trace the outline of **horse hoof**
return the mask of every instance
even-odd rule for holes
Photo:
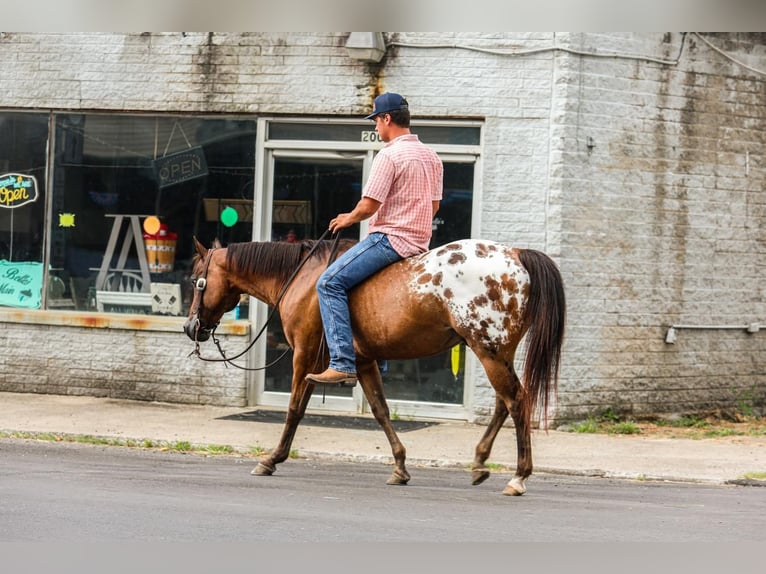
[[[274,465],[268,464],[263,462],[259,462],[257,466],[251,471],[251,475],[264,476],[270,476],[275,472],[276,468]]]
[[[524,479],[515,477],[509,481],[502,493],[503,495],[512,496],[519,496],[523,495],[526,491],[526,487],[524,483]]]
[[[472,470],[472,485],[478,485],[482,483],[489,478],[490,474],[489,470],[485,468],[476,468]]]
[[[390,478],[386,482],[387,485],[405,485],[410,481],[410,476],[408,473],[395,470]]]

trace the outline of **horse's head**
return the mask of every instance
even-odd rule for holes
[[[209,339],[212,332],[217,326],[224,313],[234,308],[239,301],[240,295],[232,286],[228,278],[228,272],[226,266],[226,250],[221,248],[221,244],[216,240],[210,250],[206,248],[194,237],[195,246],[198,252],[193,261],[191,280],[194,288],[194,292],[189,314],[183,326],[184,331],[192,340],[201,342]]]

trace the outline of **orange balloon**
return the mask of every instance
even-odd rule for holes
[[[150,235],[155,235],[159,232],[161,225],[159,218],[155,216],[150,216],[145,219],[143,224],[143,228],[146,233]]]

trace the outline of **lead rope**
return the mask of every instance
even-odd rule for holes
[[[196,334],[199,330],[195,330],[195,348],[189,356],[195,355],[201,360],[208,362],[223,362],[225,366],[231,365],[242,370],[253,371],[264,370],[276,364],[292,349],[288,347],[278,358],[264,366],[250,368],[241,366],[233,362],[249,351],[265,331],[278,309],[279,304],[293,281],[302,267],[314,253],[331,230],[327,229],[320,237],[301,261],[286,282],[278,296],[276,301],[265,323],[250,343],[243,351],[232,357],[227,357],[215,333],[216,325],[211,332],[212,339],[222,358],[213,358],[203,357],[200,352],[199,342]],[[333,238],[328,265],[332,263],[337,255],[340,235],[336,233]],[[208,253],[204,269],[206,274],[212,249]],[[320,350],[325,346],[324,333],[320,343]],[[202,295],[200,295],[198,309],[201,304]]]

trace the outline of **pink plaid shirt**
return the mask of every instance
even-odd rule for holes
[[[394,250],[403,258],[427,251],[432,233],[432,201],[441,200],[443,184],[443,164],[435,152],[420,142],[416,134],[406,134],[398,137],[387,143],[374,159],[370,175],[362,194],[381,203],[380,209],[370,218],[369,233],[381,232],[386,234]]]

